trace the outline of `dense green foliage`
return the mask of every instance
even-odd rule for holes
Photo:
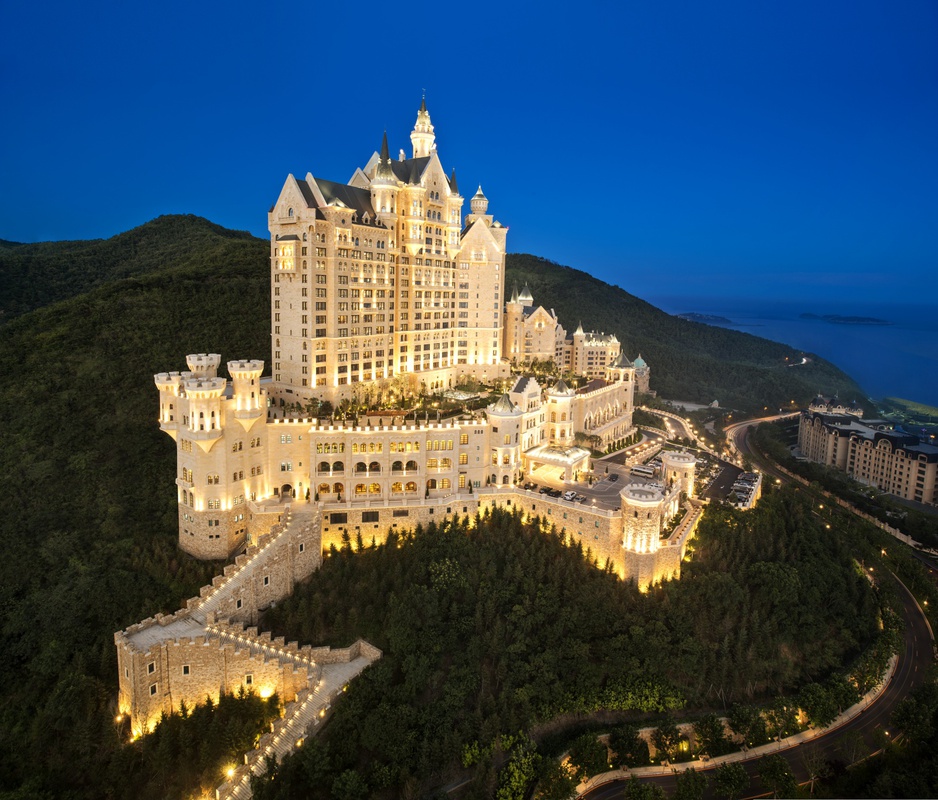
[[[460,763],[471,768],[480,796],[492,790],[492,766],[501,762],[501,736],[561,713],[607,709],[662,710],[679,707],[681,697],[698,706],[778,692],[830,674],[876,636],[877,607],[867,581],[855,567],[843,536],[821,530],[799,492],[770,494],[752,513],[712,506],[699,527],[696,558],[685,566],[685,577],[644,595],[593,565],[579,543],[499,510],[480,522],[450,521],[392,539],[387,544],[335,552],[312,579],[265,617],[264,624],[290,639],[346,644],[361,635],[384,649],[385,657],[354,683],[325,733],[282,767],[276,781],[264,786],[265,797],[328,797],[336,777],[354,769],[373,791],[401,792],[408,784],[427,789],[452,779]],[[316,784],[308,782],[315,762]]]
[[[721,406],[753,411],[790,405],[792,400],[803,405],[820,391],[835,393],[838,389],[861,398],[865,394],[846,374],[817,356],[804,366],[786,366],[799,351],[752,335],[710,325],[686,321],[667,314],[618,287],[611,286],[580,270],[572,269],[532,255],[510,254],[506,261],[506,287],[529,285],[536,303],[555,310],[562,324],[571,331],[580,319],[588,328],[615,333],[632,360],[640,353],[652,369],[651,385],[661,396],[704,403],[719,399]]]
[[[0,470],[5,475],[6,501],[0,525],[4,557],[0,563],[0,621],[4,650],[0,671],[0,786],[30,785],[101,796],[99,761],[106,761],[113,743],[117,668],[112,633],[158,611],[172,611],[218,571],[218,565],[195,561],[178,552],[174,491],[175,452],[171,441],[157,430],[153,373],[185,366],[181,354],[216,350],[220,344],[229,355],[262,356],[267,348],[266,289],[257,272],[265,249],[253,240],[231,239],[160,271],[106,285],[91,292],[23,316],[0,328],[0,410],[4,423]],[[181,233],[187,242],[203,228],[196,220]]]
[[[110,282],[189,264],[195,258],[205,261],[214,260],[228,251],[231,244],[255,249],[263,267],[267,244],[248,233],[228,230],[201,218],[189,216],[162,216],[144,225],[105,240],[46,242],[31,244],[4,243],[0,250],[0,284],[5,288],[0,300],[0,320],[7,320],[32,310],[79,295]],[[261,269],[257,277],[264,280],[266,271]]]
[[[240,764],[244,753],[254,747],[261,734],[269,730],[270,723],[280,716],[280,703],[276,695],[263,699],[252,693],[244,693],[238,696],[222,695],[217,704],[208,699],[190,709],[183,706],[180,711],[162,717],[152,733],[135,742],[125,744],[114,750],[105,775],[98,780],[99,796],[121,800],[182,800],[196,794],[211,793],[224,777],[226,770]]]

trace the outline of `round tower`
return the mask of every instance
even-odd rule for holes
[[[217,376],[217,371],[221,362],[221,358],[220,354],[191,354],[186,356],[186,360],[189,370],[193,377],[206,378],[213,378]]]
[[[221,406],[221,399],[227,386],[227,381],[223,378],[215,376],[207,377],[193,377],[184,378],[183,389],[188,400],[188,438],[200,441],[210,441],[222,436],[223,426]],[[210,444],[202,446],[208,449]]]
[[[434,146],[435,138],[434,130],[425,102],[423,97],[414,128],[410,135],[413,147],[413,157],[417,158],[429,156]]]
[[[491,429],[491,461],[489,475],[489,483],[500,486],[511,485],[519,479],[522,463],[520,442],[523,413],[521,408],[514,404],[506,392],[496,402],[487,408],[487,416]]]
[[[673,482],[680,486],[680,490],[689,498],[694,496],[695,468],[697,459],[691,453],[672,451],[663,451],[660,455],[663,470],[662,477],[666,487]]]
[[[481,216],[487,213],[488,201],[481,188],[480,184],[476,193],[471,199],[470,203],[472,216]]]
[[[660,491],[642,484],[629,484],[620,491],[623,526],[623,548],[634,553],[657,553],[662,527],[662,509],[664,497]]]
[[[391,165],[386,132],[383,137],[377,168],[371,183],[372,204],[380,220],[387,222],[392,229],[397,218],[398,182]]]
[[[264,361],[258,360],[227,361],[227,367],[232,379],[234,408],[234,417],[243,422],[253,420],[262,416],[266,413],[266,399],[260,385],[260,380],[264,365]]]
[[[159,391],[160,403],[159,421],[161,430],[165,431],[175,439],[181,417],[181,408],[179,402],[182,378],[179,372],[169,372],[154,375],[154,381]]]
[[[575,394],[574,390],[568,387],[563,380],[559,379],[547,392],[548,435],[550,444],[563,447],[572,446],[574,442],[573,419],[573,401]]]

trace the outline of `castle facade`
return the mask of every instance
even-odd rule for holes
[[[703,507],[694,498],[695,458],[688,453],[664,452],[660,481],[624,484],[613,507],[586,505],[537,493],[523,484],[538,475],[582,483],[595,477],[590,450],[616,445],[634,432],[632,418],[637,379],[647,380],[648,365],[629,362],[615,337],[577,331],[568,338],[553,312],[536,306],[527,289],[503,305],[506,229],[492,217],[480,187],[464,220],[454,171],[447,177],[438,158],[430,115],[422,103],[411,138],[413,157],[390,158],[387,140],[347,184],[290,175],[269,214],[272,376],[265,377],[263,360],[227,360],[224,378],[221,354],[189,354],[184,371],[156,374],[160,428],[176,442],[179,546],[199,559],[236,559],[177,614],[151,618],[115,634],[120,676],[120,707],[139,734],[151,728],[162,713],[243,687],[277,693],[289,704],[286,718],[218,795],[235,796],[270,754],[280,757],[326,712],[346,681],[381,655],[364,641],[342,651],[297,646],[256,631],[259,614],[318,568],[332,544],[383,541],[391,531],[502,507],[562,531],[619,576],[643,586],[676,576]],[[486,408],[444,418],[432,411],[382,412],[352,420],[313,415],[321,402],[340,404],[362,392],[406,395],[450,390],[464,379],[503,384],[504,391]],[[582,377],[574,386],[560,379],[545,384],[510,367],[550,359]]]

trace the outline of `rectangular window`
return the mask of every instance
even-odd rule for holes
[[[190,666],[188,665],[183,665],[182,668],[182,673],[185,677],[186,676],[190,675]]]
[[[362,522],[365,523],[372,522],[370,523],[375,523],[379,521],[379,511],[362,511]]]
[[[347,524],[347,516],[348,516],[346,512],[334,512],[330,514],[330,524]]]

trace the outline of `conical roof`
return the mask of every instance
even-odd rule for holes
[[[518,302],[526,304],[533,304],[533,297],[526,282],[522,291],[518,296]]]
[[[554,393],[569,393],[570,389],[562,378],[555,383],[551,390]]]
[[[453,194],[459,195],[455,168],[453,168],[450,179],[450,188]]]
[[[614,368],[630,368],[634,366],[629,360],[621,349],[619,355],[611,365]]]
[[[379,163],[377,167],[375,175],[376,179],[393,181],[395,177],[391,164],[391,157],[390,159],[386,130],[383,136],[381,148],[379,156]]]
[[[497,402],[488,408],[490,412],[508,414],[512,413],[517,409],[506,392],[496,401]]]

